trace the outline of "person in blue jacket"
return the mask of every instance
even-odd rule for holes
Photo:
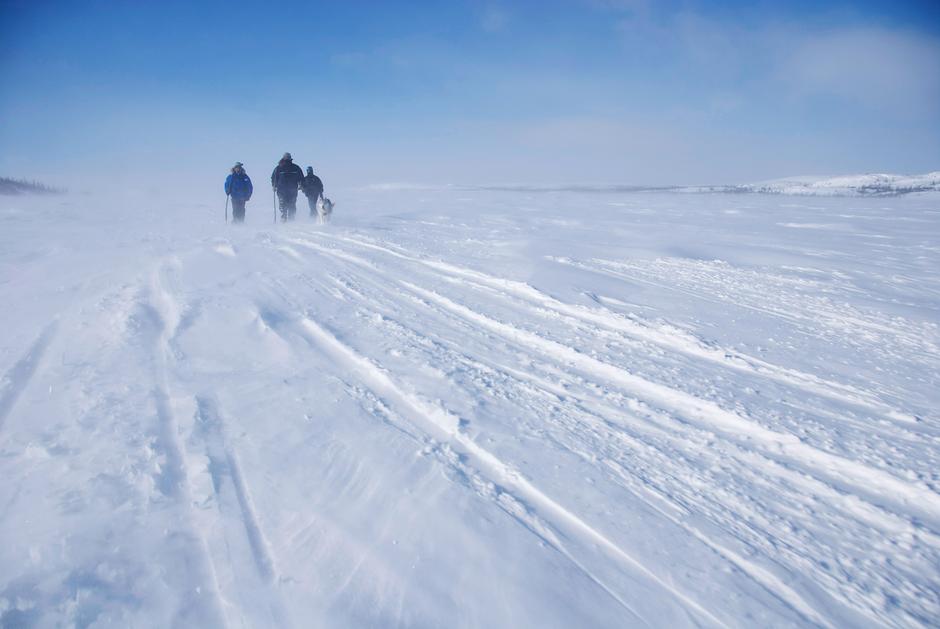
[[[238,223],[243,222],[245,217],[245,204],[251,198],[253,190],[252,183],[241,162],[236,162],[225,182],[225,193],[231,197],[233,212],[233,222]]]

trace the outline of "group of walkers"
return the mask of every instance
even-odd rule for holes
[[[311,217],[317,216],[317,203],[323,199],[324,188],[321,179],[313,173],[313,168],[308,166],[305,174],[298,165],[294,164],[290,153],[285,153],[278,163],[271,175],[271,184],[276,193],[282,223],[294,219],[296,214],[296,204],[299,191],[303,191],[307,199]],[[238,223],[245,221],[245,204],[252,197],[253,185],[241,162],[236,162],[225,181],[225,192],[231,200],[233,211],[233,222]]]

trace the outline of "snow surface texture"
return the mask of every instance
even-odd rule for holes
[[[940,195],[802,200],[778,196],[359,190],[342,194],[333,224],[272,226],[270,207],[252,201],[246,226],[223,225],[222,210],[132,200],[113,208],[89,198],[23,197],[0,200],[0,583],[0,626],[356,627],[928,626],[940,618],[940,321]]]

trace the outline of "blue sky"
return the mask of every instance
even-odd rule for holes
[[[0,175],[40,178],[52,182],[136,180],[157,174],[174,185],[195,186],[223,175],[234,160],[242,160],[256,179],[265,176],[285,149],[323,174],[328,186],[386,182],[443,183],[730,183],[801,174],[835,174],[878,171],[916,173],[940,168],[940,2],[655,2],[651,0],[572,0],[565,2],[300,2],[284,3],[165,1],[0,2]]]

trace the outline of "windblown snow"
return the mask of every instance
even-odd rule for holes
[[[0,622],[1,626],[360,627],[656,627],[917,626],[937,623],[940,605],[940,194],[888,198],[802,198],[758,195],[416,190],[386,188],[338,193],[333,224],[271,225],[271,208],[258,199],[249,203],[246,226],[224,225],[221,209],[146,201],[106,205],[90,197],[17,197],[0,200]]]

